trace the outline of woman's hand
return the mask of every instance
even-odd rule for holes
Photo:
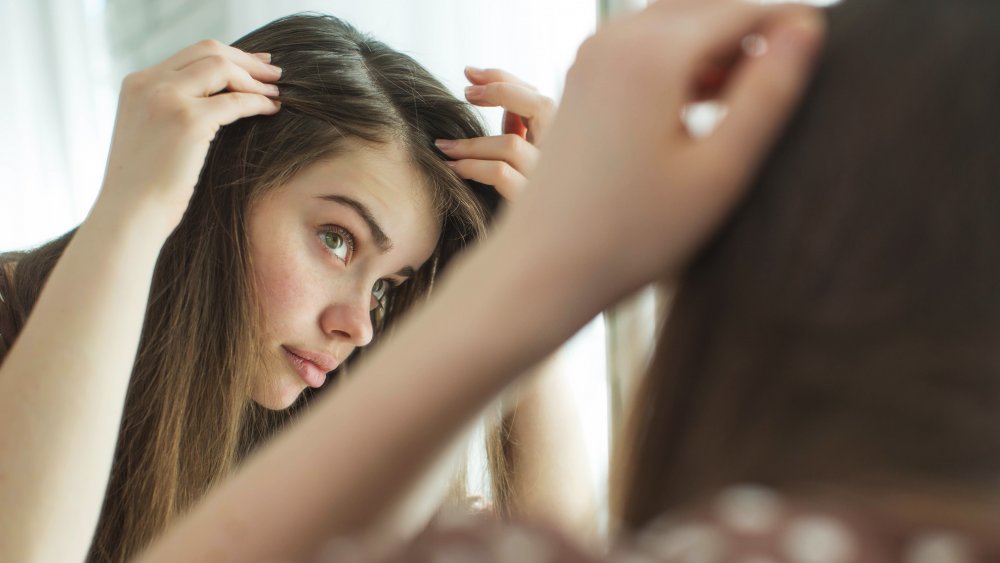
[[[280,94],[275,83],[281,75],[280,69],[269,64],[268,54],[250,54],[212,40],[206,40],[186,48],[159,64],[127,76],[123,82],[109,160],[102,190],[96,207],[109,207],[116,212],[130,212],[138,205],[152,205],[166,218],[170,229],[176,226],[187,207],[210,144],[220,127],[243,117],[278,112],[280,104],[272,99]]]
[[[814,9],[755,4],[739,0],[658,0],[641,13],[611,23],[581,48],[553,128],[545,135],[545,151],[520,202],[501,217],[494,234],[460,259],[435,287],[435,295],[411,313],[340,391],[320,398],[295,426],[271,441],[159,538],[141,561],[211,561],[223,553],[232,561],[269,561],[313,554],[326,537],[363,533],[389,513],[468,423],[521,373],[578,330],[588,319],[631,289],[667,273],[674,273],[733,206],[804,89],[823,25]],[[739,52],[741,39],[756,32],[769,44],[764,54],[739,60],[721,91],[729,116],[707,138],[691,138],[679,116],[709,68]]]
[[[495,187],[505,199],[511,200],[517,197],[527,184],[527,177],[533,169],[540,155],[538,147],[556,114],[556,105],[553,100],[538,93],[537,89],[504,70],[467,67],[465,73],[472,85],[466,88],[466,97],[473,104],[484,107],[504,107],[503,135],[456,140],[438,140],[437,147],[454,160],[448,161],[459,176]]]
[[[262,59],[215,42],[203,42],[186,49],[161,64],[129,76],[124,83],[104,185],[90,217],[76,231],[47,280],[17,340],[0,367],[0,523],[0,561],[81,561],[86,559],[99,518],[112,467],[125,398],[139,343],[155,265],[163,242],[184,213],[212,139],[219,127],[245,116],[277,112],[275,81],[281,73]]]
[[[611,23],[584,43],[568,76],[560,111],[546,141],[545,151],[522,203],[511,209],[510,217],[535,247],[545,243],[538,261],[561,267],[567,279],[586,279],[588,290],[601,306],[659,277],[676,275],[733,208],[803,92],[823,33],[823,20],[816,9],[800,5],[762,5],[739,0],[659,0],[641,12]],[[680,117],[685,107],[700,98],[706,72],[718,73],[720,62],[727,66],[726,79],[716,94],[729,111],[713,133],[699,139],[689,134]],[[740,46],[752,43],[755,48],[744,54]]]

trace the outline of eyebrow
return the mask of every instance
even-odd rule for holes
[[[327,201],[336,202],[354,209],[367,225],[377,246],[383,254],[387,252],[392,248],[394,243],[384,232],[367,206],[353,198],[346,196],[331,194],[318,196],[318,198]]]
[[[367,224],[376,245],[383,255],[393,248],[394,244],[392,240],[386,235],[367,206],[357,200],[347,196],[332,194],[318,196],[318,199],[341,204],[352,208],[363,220]],[[394,274],[401,277],[409,278],[414,276],[415,272],[414,268],[410,266],[406,266]]]

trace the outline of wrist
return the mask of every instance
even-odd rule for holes
[[[126,201],[101,194],[83,223],[91,230],[106,232],[109,236],[134,236],[159,249],[176,227],[182,215],[168,210],[156,202],[139,200]]]

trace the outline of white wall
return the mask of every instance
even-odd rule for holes
[[[0,251],[32,246],[64,232],[79,222],[86,214],[100,186],[113,120],[115,97],[101,23],[102,11],[100,0],[0,0],[0,52],[4,52],[5,84],[0,90],[0,236]]]
[[[397,49],[411,54],[459,96],[466,85],[462,71],[465,65],[507,68],[533,84],[548,96],[559,97],[562,86],[562,78],[572,62],[577,47],[596,27],[597,7],[595,2],[576,0],[510,0],[502,2],[490,0],[368,0],[364,2],[344,0],[185,0],[169,3],[162,0],[108,0],[108,19],[109,41],[116,60],[118,76],[161,60],[186,45],[209,36],[229,43],[248,32],[281,16],[303,11],[319,11],[340,17]],[[498,124],[500,111],[488,110],[487,117]]]

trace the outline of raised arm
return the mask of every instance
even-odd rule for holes
[[[513,515],[527,519],[548,521],[575,535],[591,535],[596,529],[595,499],[583,436],[571,391],[572,378],[558,352],[528,371],[523,383],[506,405],[509,434],[504,439],[507,474],[505,478],[510,484],[509,508]],[[483,107],[500,107],[504,109],[502,134],[497,136],[455,140],[451,145],[441,145],[443,152],[454,159],[453,167],[460,176],[492,185],[514,206],[525,190],[541,152],[540,147],[555,117],[557,104],[528,83],[505,70],[467,67],[465,73],[471,84],[465,95],[471,103]]]
[[[234,478],[222,485],[146,552],[143,561],[271,561],[308,556],[330,535],[361,533],[378,520],[462,428],[519,373],[551,351],[601,309],[651,279],[674,274],[725,217],[800,94],[820,35],[817,15],[807,8],[756,5],[734,0],[659,1],[640,14],[612,24],[582,46],[543,156],[520,205],[512,206],[494,235],[453,269],[430,302],[413,313],[337,394],[321,399],[303,419],[250,460]],[[740,62],[723,94],[730,113],[713,135],[692,140],[679,124],[680,109],[689,99],[701,67],[735,53],[742,38],[753,31],[764,35],[770,47],[764,55]]]
[[[179,221],[188,203],[209,144],[218,128],[241,117],[278,111],[278,106],[264,95],[277,93],[275,86],[261,82],[276,80],[280,74],[257,58],[214,42],[205,42],[184,50],[162,64],[129,76],[124,82],[106,176],[97,202],[54,269],[23,329],[0,368],[0,561],[80,561],[85,558],[97,523],[109,477],[127,387],[136,353],[154,266],[162,244]],[[231,93],[211,96],[226,87]]]

